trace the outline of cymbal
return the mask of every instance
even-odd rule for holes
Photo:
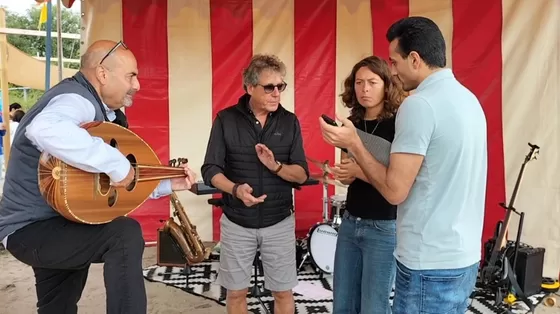
[[[328,160],[322,161],[312,158],[306,157],[307,160],[321,169],[322,173],[320,174],[310,174],[310,178],[317,180],[322,183],[332,185],[343,187],[348,187],[344,184],[338,180],[333,178],[329,178],[330,174],[332,177],[333,172]]]
[[[347,188],[348,186],[342,183],[338,180],[334,179],[330,179],[320,174],[310,174],[310,178],[317,180],[322,183],[327,183],[325,184],[333,185],[341,187]]]

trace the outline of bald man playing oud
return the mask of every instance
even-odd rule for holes
[[[107,224],[93,225],[74,223],[61,216],[51,208],[40,194],[37,173],[40,152],[46,152],[77,168],[89,172],[107,174],[116,187],[123,187],[132,182],[135,172],[130,163],[123,154],[99,138],[92,137],[79,125],[93,121],[110,121],[127,128],[126,116],[119,109],[123,107],[131,107],[135,93],[140,89],[137,65],[134,55],[123,42],[99,41],[91,45],[82,57],[80,71],[74,76],[64,80],[46,92],[28,112],[19,125],[20,130],[14,138],[0,206],[0,239],[7,250],[17,259],[33,268],[36,280],[37,306],[38,314],[75,314],[88,274],[89,266],[93,263],[104,263],[104,277],[107,297],[106,314],[143,314],[147,312],[147,301],[142,270],[142,259],[144,243],[140,226],[136,220],[120,216]],[[162,181],[150,197],[158,198],[174,191],[189,189],[195,179],[194,174],[185,166],[186,177]]]

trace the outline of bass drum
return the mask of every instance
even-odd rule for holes
[[[332,273],[334,270],[334,262],[336,249],[336,245],[338,233],[337,230],[327,223],[319,223],[312,227],[309,233],[308,242],[308,250],[312,263],[324,273]]]

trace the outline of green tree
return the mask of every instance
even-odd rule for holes
[[[19,35],[8,35],[8,42],[23,51],[33,56],[37,56],[46,57],[46,37]],[[9,28],[15,28],[37,30],[40,13],[39,7],[33,7],[28,10],[26,15],[20,15],[16,13],[7,12],[6,17],[6,26]],[[80,31],[81,20],[79,14],[62,7],[61,14],[62,23],[61,26],[63,33],[71,33],[78,34]],[[63,57],[78,60],[80,52],[80,43],[79,39],[63,39]],[[52,50],[51,54],[53,58],[52,62],[56,62],[57,54],[57,41],[55,37],[52,38]],[[57,19],[55,14],[56,10],[56,5],[52,5],[52,9],[53,15],[52,19],[53,31],[56,31],[56,27]],[[47,24],[43,24],[40,30],[45,30]],[[72,68],[77,68],[78,64],[74,64]]]
[[[20,50],[32,56],[46,57],[46,37],[42,37],[26,35],[7,35],[8,42]],[[11,28],[38,30],[38,26],[40,11],[39,7],[33,6],[24,14],[18,14],[7,10],[6,15],[6,27]],[[26,109],[32,106],[43,93],[41,90],[28,89],[24,94],[24,90],[14,90],[10,91],[10,103],[18,102]],[[76,34],[80,32],[81,23],[81,19],[79,14],[62,7],[61,14],[61,27],[63,33],[72,33]],[[68,59],[80,59],[80,39],[63,39],[63,58]],[[56,37],[52,37],[51,65],[57,65],[58,50]],[[52,5],[52,10],[53,16],[52,18],[53,32],[56,32],[56,25],[57,21],[56,14],[56,5]],[[80,65],[76,63],[64,63],[65,67],[77,69]],[[43,32],[46,28],[46,23],[41,26]],[[12,84],[9,87],[19,87]]]

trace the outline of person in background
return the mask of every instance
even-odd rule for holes
[[[12,145],[14,138],[20,122],[23,118],[25,114],[24,110],[19,109],[21,110],[16,110],[13,114],[11,119],[9,128],[10,132],[10,145]]]
[[[17,124],[13,124],[14,118],[14,117],[17,113],[18,117],[18,124],[22,117],[23,118],[24,113],[22,107],[19,103],[15,102],[9,106],[10,126],[10,146],[13,141],[13,137],[15,133],[15,129],[17,129]],[[0,133],[3,141],[3,136],[5,136],[5,132],[6,128],[4,123],[3,122],[3,117],[0,116],[0,129]],[[2,177],[4,173],[4,166],[3,168],[4,163],[4,159],[2,159],[2,166],[0,169],[2,172]],[[3,148],[3,142],[0,146]]]
[[[21,105],[19,103],[15,102],[9,106],[10,113],[10,117],[12,118],[14,114],[17,110],[23,110]]]
[[[3,120],[3,116],[0,112],[0,179],[4,179],[5,172],[4,169],[4,160],[5,162],[4,155],[4,146],[3,139],[6,134],[5,126],[4,125]]]
[[[389,203],[377,189],[373,186],[355,161],[342,151],[341,162],[332,169],[338,180],[349,185],[347,193],[346,208],[338,233],[335,259],[333,297],[333,314],[387,314],[391,313],[390,297],[395,277],[395,259],[393,255],[396,244],[396,206]],[[406,96],[399,81],[393,77],[385,60],[375,56],[370,56],[356,63],[351,72],[344,82],[344,91],[341,96],[344,105],[350,109],[350,119],[357,129],[392,142],[395,134],[395,117],[398,107]]]

